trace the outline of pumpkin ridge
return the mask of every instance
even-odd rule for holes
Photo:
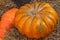
[[[55,25],[56,23],[56,21],[54,16],[52,15],[47,16],[52,20]],[[53,16],[53,17],[52,18],[52,16]]]
[[[17,25],[18,25],[20,21],[24,16],[28,16],[29,15],[25,15],[21,16],[21,17],[18,22]]]
[[[37,28],[39,32],[40,36],[43,36],[43,29],[42,31],[43,28],[41,24],[41,21]]]
[[[34,3],[36,7],[34,7],[38,9],[38,7],[39,7],[41,3],[39,2],[40,3],[36,2]],[[32,5],[33,7],[33,4]]]
[[[49,26],[47,22],[46,24],[46,22],[43,17],[42,19],[46,26],[49,31],[47,34],[51,32],[52,29],[50,27],[47,26]],[[48,29],[50,28],[50,30]]]
[[[51,17],[47,16],[50,21],[54,24],[55,24],[55,23]]]
[[[23,13],[16,13],[15,17],[21,14]]]
[[[50,24],[49,20],[47,20],[47,16],[44,19],[46,23],[48,26],[52,30],[53,28],[50,27],[52,25]],[[46,22],[48,21],[49,23]],[[47,20],[47,21],[46,21]]]
[[[43,7],[47,4],[43,3],[38,7],[38,11],[40,11],[40,9],[44,9],[46,7]]]
[[[30,38],[32,37],[31,31],[32,31],[30,28],[32,28],[32,26],[31,26],[31,22],[33,18],[31,17],[26,21],[26,23],[24,24],[25,25],[25,28],[23,28],[25,31],[24,31],[26,35],[26,36],[29,36]],[[30,22],[29,20],[31,20]],[[27,28],[27,27],[29,27]],[[28,23],[28,24],[27,24]],[[26,29],[25,28],[26,28]]]
[[[25,6],[29,8],[31,8],[31,5],[30,7],[31,4],[26,4]]]
[[[24,14],[21,15],[21,14],[17,15],[16,19],[17,19],[17,17],[19,17],[18,21],[17,22],[19,22],[19,21],[24,16]],[[15,24],[18,25],[18,23]],[[20,16],[19,15],[20,15]],[[16,20],[15,21],[16,21]]]
[[[35,37],[37,37],[38,35],[34,35],[34,32],[36,34],[38,32],[34,30],[35,30],[37,25],[36,26],[33,26],[34,25],[33,22],[37,22],[38,19],[35,20],[35,18],[38,18],[35,15],[32,21],[31,25],[32,25],[31,32],[32,32],[32,35],[34,39]],[[34,20],[35,20],[35,21]]]
[[[22,16],[24,16],[20,14],[18,15],[15,16],[15,21],[16,27],[17,25],[16,21],[17,23],[18,21],[21,17]],[[17,19],[17,17],[18,17],[18,18]]]
[[[53,26],[51,27],[53,29],[54,28],[54,24],[53,21],[49,17],[47,17],[47,20],[49,21],[50,26]],[[53,27],[53,28],[52,27]]]
[[[46,18],[47,20],[46,16],[45,18],[42,18],[46,25],[47,25],[48,29],[50,29],[49,32],[51,32],[52,28],[51,30],[49,23],[47,23]]]
[[[22,32],[25,32],[23,31],[24,29],[25,27],[24,26],[26,22],[30,17],[31,16],[27,17],[23,24],[22,23],[22,27],[23,29],[21,29],[22,31],[21,30],[22,34],[26,34]]]
[[[56,13],[52,14],[54,13],[48,12],[52,15],[54,15],[52,16],[56,18],[55,19],[58,19],[58,17]],[[56,20],[56,21],[57,21],[58,20]]]
[[[41,18],[42,21],[41,22],[43,22],[45,25],[44,27],[46,26],[46,29],[50,31],[49,28],[47,26],[48,26],[43,18]],[[39,28],[41,29],[41,27],[43,27],[42,25],[42,23],[40,23],[40,25]],[[44,34],[40,32],[41,36]],[[47,33],[45,35],[47,35],[49,32],[47,31]],[[41,30],[40,30],[41,31]]]
[[[43,34],[45,34],[41,37],[44,37],[49,34],[49,29],[43,20],[42,19],[42,24],[41,22],[43,29]]]
[[[24,31],[25,26],[24,28],[26,21],[31,17],[28,17],[25,21],[22,27],[23,28],[22,31],[23,33]],[[24,32],[24,34],[25,34],[25,33]]]
[[[30,22],[30,29],[31,27],[30,32],[32,33],[32,23],[34,19],[34,18],[33,16],[31,22],[30,20],[31,24]],[[33,36],[34,35],[32,35],[32,36]]]

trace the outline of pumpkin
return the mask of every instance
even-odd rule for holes
[[[15,21],[15,25],[19,32],[23,35],[25,35],[29,38],[44,38],[45,37],[52,32],[57,22],[58,18],[56,11],[53,9],[49,3],[45,3],[44,1],[44,3],[40,2],[35,2],[31,4],[26,4],[20,7],[17,13],[16,12]]]
[[[17,8],[13,8],[9,10],[8,10],[2,14],[4,15],[1,16],[0,27],[0,40],[3,40],[5,35],[7,34],[8,30],[10,30],[11,29],[13,24],[14,24],[14,21],[15,15],[18,10]]]

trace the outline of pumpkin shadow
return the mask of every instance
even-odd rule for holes
[[[12,0],[17,6],[18,8],[23,5],[27,3],[30,3],[31,0]]]

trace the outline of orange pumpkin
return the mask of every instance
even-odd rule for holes
[[[30,38],[43,38],[53,31],[54,28],[57,22],[58,18],[57,14],[53,8],[51,7],[49,3],[44,3],[37,2],[30,4],[25,4],[23,7],[22,5],[16,15],[15,21],[15,25],[18,30],[21,34],[25,35]]]

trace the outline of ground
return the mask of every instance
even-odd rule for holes
[[[44,40],[60,40],[60,0],[56,1],[58,0],[40,0],[40,2],[46,2],[50,3],[50,4],[56,11],[59,17],[58,23],[57,24],[54,30],[50,35],[43,39]],[[11,8],[15,7],[19,8],[19,6],[21,6],[25,4],[26,3],[30,3],[32,1],[28,0],[0,0],[0,18],[2,14],[3,16],[3,13],[7,10],[11,9]],[[9,31],[8,32],[6,36],[5,35],[4,40],[42,40],[40,39],[33,39],[27,38],[27,37],[20,34],[19,33],[15,27],[13,25],[13,28]]]

